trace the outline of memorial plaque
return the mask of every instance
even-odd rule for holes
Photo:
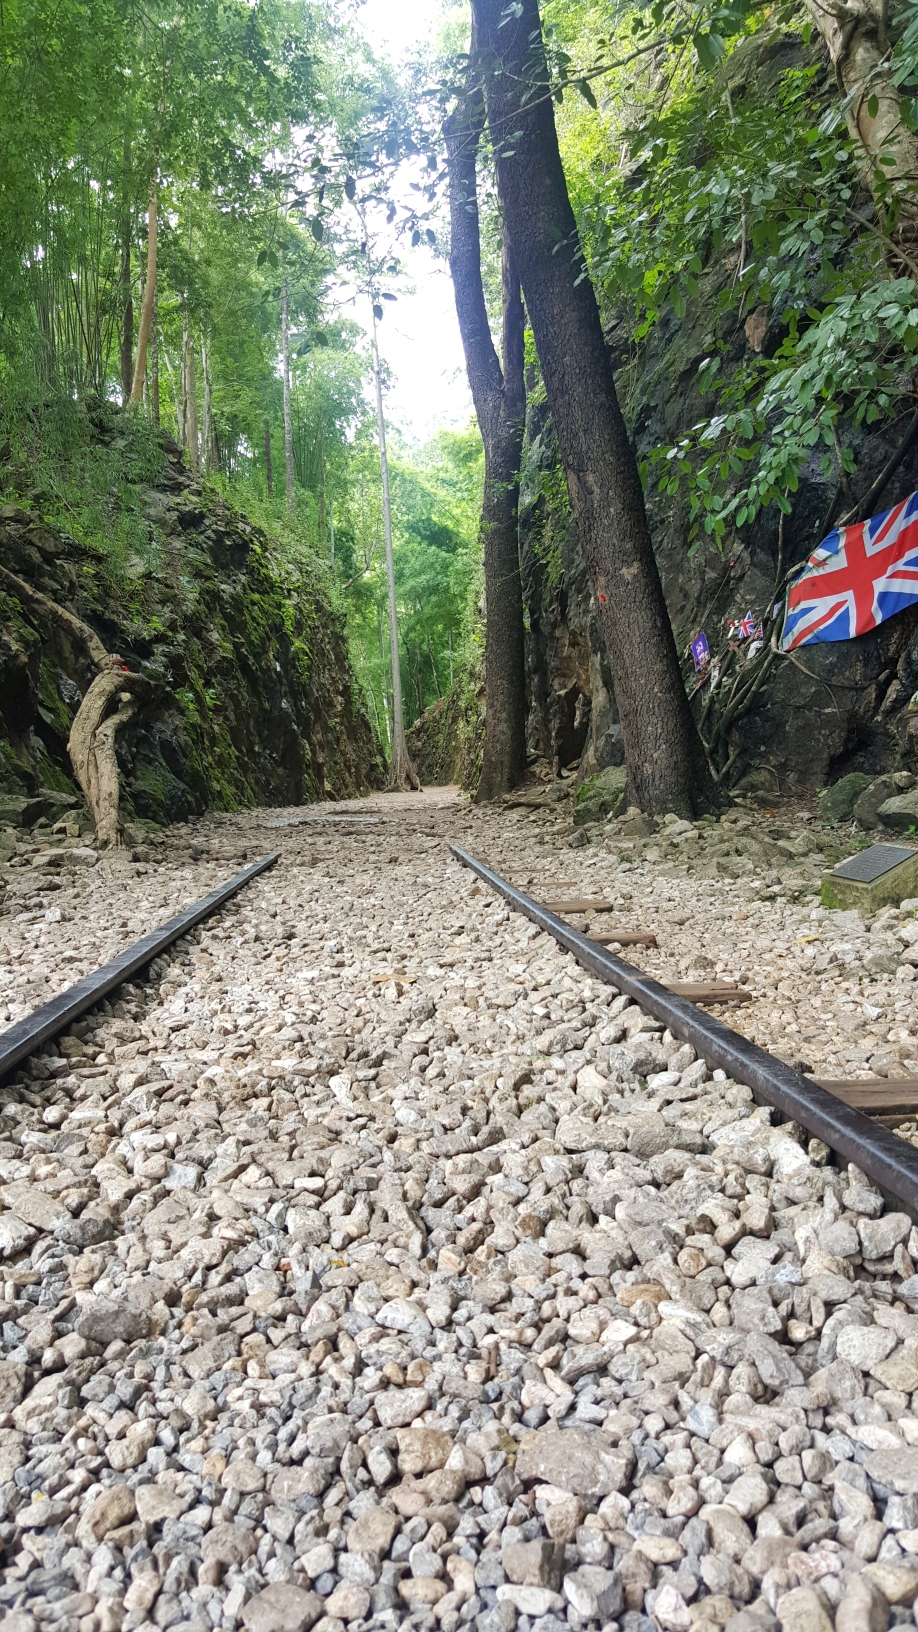
[[[822,905],[832,908],[855,908],[865,916],[870,916],[886,905],[897,905],[906,899],[918,896],[918,849],[900,844],[876,844],[842,862],[823,878]]]
[[[905,846],[890,844],[875,845],[843,862],[834,869],[832,876],[864,884],[871,884],[903,862],[918,856],[918,851]]]

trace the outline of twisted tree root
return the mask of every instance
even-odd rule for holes
[[[56,625],[83,647],[98,673],[85,695],[72,725],[68,743],[68,753],[95,824],[94,842],[98,848],[120,848],[123,844],[123,828],[119,817],[120,787],[115,742],[119,729],[135,714],[148,683],[142,677],[127,671],[120,656],[109,653],[93,629],[75,614],[58,604],[0,565],[0,585],[8,589],[31,615]],[[108,713],[114,702],[118,702],[114,712]]]
[[[71,729],[68,750],[78,780],[86,798],[95,822],[95,843],[98,848],[120,848],[123,844],[123,827],[120,820],[120,785],[115,743],[118,731],[136,712],[141,695],[147,688],[147,681],[118,667],[97,676],[84,697]],[[108,712],[113,702],[117,702],[115,713]]]

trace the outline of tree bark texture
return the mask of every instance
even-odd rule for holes
[[[152,423],[159,428],[161,421],[161,409],[159,353],[158,298],[154,290],[154,296],[150,338],[150,407]]]
[[[158,211],[158,191],[157,178],[153,177],[148,204],[148,230],[146,276],[142,302],[140,324],[138,334],[136,362],[130,394],[130,406],[135,407],[141,403],[146,372],[147,355],[154,315],[156,295],[157,273]]]
[[[612,367],[595,296],[586,271],[562,165],[554,119],[537,0],[519,0],[518,7],[506,8],[504,0],[471,0],[503,211],[518,263],[576,523],[611,666],[633,801],[647,813],[700,814],[716,802],[713,781],[689,706],[649,532],[637,464],[617,398]]]
[[[890,81],[892,51],[888,28],[888,4],[880,0],[808,0],[805,5],[830,54],[840,95],[846,102],[845,116],[849,132],[863,155],[864,175],[894,245],[913,257],[918,246],[918,138],[903,121],[899,89]],[[875,113],[870,111],[875,97]]]
[[[477,799],[485,802],[511,790],[526,772],[526,702],[524,624],[518,533],[519,478],[525,425],[524,318],[519,275],[506,227],[503,240],[502,293],[503,324],[501,361],[492,339],[482,280],[477,168],[485,111],[473,44],[470,69],[462,102],[444,129],[448,159],[451,235],[450,266],[468,377],[485,451],[485,479],[480,531],[484,567],[486,612],[485,737]]]

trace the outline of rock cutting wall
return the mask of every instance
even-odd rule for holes
[[[283,581],[263,533],[225,501],[190,479],[175,445],[168,445],[164,475],[144,495],[151,540],[150,565],[138,563],[127,583],[115,580],[105,556],[46,523],[37,507],[0,506],[0,561],[40,592],[77,613],[151,683],[150,700],[118,740],[128,814],[165,823],[214,807],[294,804],[380,785],[383,774],[376,743],[350,667],[343,619],[333,611],[321,583]],[[94,674],[84,653],[57,630],[45,629],[9,592],[0,595],[0,791],[35,795],[41,787],[74,792],[66,743],[73,717]]]
[[[918,608],[856,641],[806,650],[797,663],[781,661],[740,727],[742,748],[733,780],[774,793],[818,788],[853,770],[872,775],[916,767],[907,706],[918,685]],[[581,775],[622,762],[611,678],[558,463],[553,428],[544,406],[530,411],[521,506],[521,550],[529,621],[530,745],[561,769],[584,755]],[[726,540],[722,550],[708,541],[691,554],[688,501],[660,495],[652,478],[648,493],[649,518],[673,627],[681,651],[703,627],[715,651],[724,638],[726,620],[762,613],[774,603],[776,585],[790,566],[802,562],[852,501],[836,494],[835,478],[824,474],[818,448],[802,475],[785,531],[783,560],[778,562],[778,514],[774,508]],[[639,347],[621,317],[608,313],[607,335],[618,364],[618,388],[639,459],[680,439],[712,412],[712,399],[701,395],[698,369],[702,361],[722,346],[721,375],[727,378],[755,355],[773,356],[785,334],[781,309],[762,306],[750,313],[720,310],[719,299],[731,274],[715,261],[701,278],[701,292],[681,320],[670,307]],[[799,37],[750,41],[730,62],[732,93],[769,97],[780,74],[807,62]],[[902,439],[905,421],[872,427],[839,425],[840,440],[854,452],[857,470],[850,483],[855,497],[867,492]],[[883,491],[875,510],[887,509],[918,487],[918,452],[913,448]]]

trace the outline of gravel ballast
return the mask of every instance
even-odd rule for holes
[[[629,836],[627,818],[573,851],[553,812],[480,810],[442,791],[309,809],[218,817],[172,833],[134,859],[39,863],[21,843],[2,930],[3,999],[8,1024],[269,849],[282,852],[277,867],[28,1065],[0,1094],[0,1607],[10,1632],[193,1628],[194,1632],[478,1626],[485,1632],[727,1627],[733,1632],[872,1632],[913,1619],[918,1572],[918,1228],[797,1126],[783,1123],[499,901],[448,855],[455,840],[542,900],[571,891],[614,901],[613,923],[655,931],[659,946],[625,953],[655,976],[740,978],[756,1000],[727,1020],[776,1052],[825,1075],[897,1074],[917,1052],[911,904],[867,926],[819,909],[810,876],[713,865],[737,818],[705,830]],[[749,817],[747,844],[770,843],[767,818]]]

